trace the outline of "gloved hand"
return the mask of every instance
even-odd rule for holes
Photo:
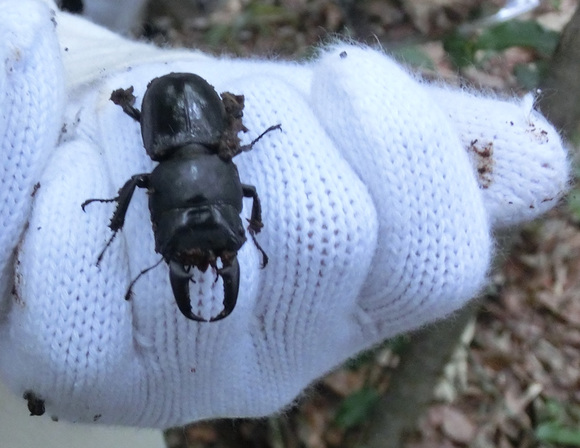
[[[450,314],[476,295],[485,282],[493,244],[492,229],[532,219],[554,206],[568,187],[567,155],[555,129],[525,101],[506,101],[420,82],[381,52],[343,43],[321,50],[317,60],[305,64],[206,57],[196,52],[163,50],[124,40],[81,19],[62,14],[56,15],[59,52],[53,16],[43,3],[0,1],[2,69],[0,76],[1,207],[0,260],[4,292],[0,309],[0,371],[2,379],[20,396],[28,391],[44,403],[47,414],[66,420],[140,426],[162,427],[216,417],[254,417],[276,412],[291,403],[310,383],[356,353],[397,334]],[[245,95],[243,143],[248,143],[270,125],[281,123],[282,131],[268,133],[252,150],[235,158],[242,182],[254,185],[262,201],[264,228],[257,238],[271,260],[260,270],[260,253],[249,238],[240,250],[241,282],[237,306],[228,318],[211,324],[187,320],[176,308],[165,262],[145,275],[133,286],[133,299],[123,300],[129,283],[141,270],[158,262],[145,192],[137,189],[127,213],[125,225],[97,267],[97,257],[112,233],[108,226],[115,204],[92,203],[84,213],[80,206],[86,199],[112,197],[132,174],[150,172],[156,165],[144,151],[138,124],[108,99],[114,89],[134,86],[138,108],[149,80],[171,72],[194,72],[209,81],[216,89]],[[209,314],[220,311],[224,292],[209,269],[204,275],[195,269],[191,293],[195,307]],[[252,201],[245,200],[242,215],[248,219]]]

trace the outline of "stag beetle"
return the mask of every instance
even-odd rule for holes
[[[236,254],[247,239],[240,216],[243,197],[253,200],[248,230],[262,257],[262,267],[266,266],[269,259],[254,237],[264,227],[261,218],[261,205],[255,187],[241,183],[237,168],[231,159],[243,151],[249,151],[257,141],[270,131],[281,128],[280,124],[270,127],[249,144],[241,147],[238,132],[248,130],[242,123],[244,96],[225,92],[220,97],[212,86],[200,76],[188,73],[171,73],[152,80],[147,86],[140,111],[134,107],[133,87],[114,90],[110,99],[128,115],[140,123],[144,148],[151,159],[159,163],[152,172],[132,176],[112,199],[88,199],[82,205],[83,211],[90,202],[116,202],[117,206],[109,225],[113,233],[97,260],[98,265],[117,232],[123,228],[126,212],[136,187],[147,189],[156,250],[163,257],[156,264],[144,270],[131,282],[125,297],[129,301],[132,287],[141,276],[164,261],[169,265],[170,282],[178,308],[187,318],[197,321],[217,321],[229,315],[235,307],[239,289],[240,270]],[[192,279],[191,267],[196,267],[204,273],[210,266],[222,277],[224,292],[223,309],[218,315],[208,320],[193,313],[190,302],[189,283]],[[216,265],[221,258],[221,269]]]

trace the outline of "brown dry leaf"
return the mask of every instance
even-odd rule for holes
[[[509,441],[505,435],[501,434],[500,434],[497,446],[497,448],[513,448],[513,446]]]
[[[544,27],[555,31],[561,31],[571,18],[577,6],[577,0],[559,0],[557,10],[550,10],[547,12],[539,15],[536,20]]]
[[[530,402],[537,398],[543,389],[542,385],[537,383],[531,385],[526,391],[522,392],[519,387],[514,384],[510,385],[505,392],[505,408],[500,416],[501,420],[501,425],[506,433],[509,431],[511,437],[515,437],[522,428],[531,429],[531,422],[529,417],[525,411]]]
[[[327,430],[325,436],[325,440],[330,447],[342,447],[344,440],[344,430],[335,427],[331,427],[331,428]]]
[[[527,306],[526,302],[526,298],[527,294],[519,288],[506,288],[503,292],[503,302],[505,307],[508,312],[513,314],[522,313]]]
[[[191,425],[186,428],[186,438],[189,442],[210,443],[215,443],[218,437],[215,427],[209,423],[202,422]]]
[[[443,423],[444,409],[447,405],[437,404],[428,409],[427,416],[427,421],[429,425],[436,427],[440,427]]]
[[[510,366],[513,362],[513,355],[511,354],[496,350],[491,350],[483,354],[482,359],[484,364],[491,369],[496,372],[498,372]]]
[[[301,407],[301,423],[298,429],[300,439],[310,448],[326,448],[326,444],[324,440],[325,436],[325,432],[329,426],[330,416],[329,417],[330,412],[324,403],[319,402],[319,400],[306,401]]]
[[[323,17],[324,27],[329,30],[337,30],[344,21],[344,17],[343,10],[336,4],[331,3],[326,5],[320,12],[322,17]]]
[[[546,367],[554,373],[560,372],[564,368],[565,360],[560,348],[557,348],[545,339],[540,339],[536,345],[535,350],[539,361],[543,363]]]
[[[548,310],[556,315],[561,316],[562,306],[562,296],[554,294],[549,291],[540,291],[533,295],[536,302],[544,307]]]
[[[580,348],[580,330],[572,328],[563,328],[561,332],[558,334],[561,345],[569,345],[571,349],[577,353]]]
[[[425,440],[418,442],[412,442],[407,445],[407,448],[456,448],[456,445],[452,442],[448,440]]]
[[[449,30],[453,26],[463,21],[477,4],[477,0],[404,0],[402,3],[403,7],[410,17],[415,26],[424,34],[439,33]]]
[[[565,311],[563,315],[564,319],[570,324],[575,326],[580,327],[580,297],[576,296],[573,300],[570,300],[565,308]]]
[[[454,441],[460,443],[467,444],[474,438],[476,431],[475,425],[473,423],[466,415],[456,408],[449,406],[442,407],[442,423],[441,427],[444,433]]]
[[[345,369],[340,369],[324,378],[323,383],[327,386],[334,392],[342,397],[346,397],[359,390],[363,387],[365,380],[365,375],[360,373],[361,372]]]

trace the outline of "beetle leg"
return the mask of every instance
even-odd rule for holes
[[[164,259],[162,257],[160,260],[155,263],[155,264],[144,269],[132,280],[127,289],[125,296],[125,300],[130,300],[132,295],[132,291],[133,287],[138,280],[145,274],[151,270],[157,267]]]
[[[267,266],[269,259],[268,255],[267,255],[262,247],[261,247],[256,238],[255,235],[250,232],[250,234],[255,245],[262,255],[262,262],[260,267],[263,269]]]
[[[113,231],[113,235],[112,235],[99,255],[97,259],[97,267],[100,263],[106,250],[115,238],[117,232],[123,227],[127,211],[134,192],[137,187],[142,188],[148,188],[149,180],[149,174],[139,174],[131,177],[118,192],[118,194],[115,198],[105,199],[88,199],[81,204],[83,211],[85,211],[85,207],[92,202],[117,202],[117,206],[109,224],[109,228]]]
[[[114,197],[116,198],[102,199],[89,199],[84,201],[81,205],[83,212],[86,212],[85,207],[89,204],[93,202],[102,202],[100,203],[116,202],[118,199],[118,197]]]
[[[239,290],[240,276],[240,270],[236,255],[231,260],[231,264],[224,266],[220,269],[218,269],[218,273],[222,278],[224,290],[223,310],[216,316],[210,319],[211,322],[220,320],[228,316],[233,310],[236,304]]]
[[[134,192],[137,187],[142,188],[148,188],[149,184],[149,174],[138,174],[131,177],[120,189],[116,198],[115,199],[117,203],[117,207],[111,219],[109,226],[114,233],[123,227],[127,210]]]
[[[268,256],[257,241],[255,234],[259,233],[263,226],[261,212],[262,212],[260,199],[254,186],[246,184],[242,184],[243,197],[252,198],[253,202],[251,212],[251,216],[248,229],[254,243],[262,255],[262,261],[261,268],[266,267],[268,260]]]
[[[114,231],[109,239],[97,257],[96,266],[99,266],[105,253],[107,249],[111,244],[115,238],[117,234],[117,231]]]
[[[262,214],[261,202],[258,195],[255,187],[251,185],[246,184],[242,184],[243,196],[247,198],[252,198],[253,202],[251,212],[251,217],[249,221],[249,231],[255,233],[259,233],[263,227],[262,218],[261,214]]]
[[[111,93],[110,100],[117,105],[119,105],[125,113],[140,123],[141,112],[133,106],[135,102],[136,98],[133,94],[134,89],[131,85],[128,89],[116,89]]]
[[[240,147],[240,151],[245,152],[251,150],[256,143],[263,137],[268,133],[275,130],[282,130],[281,125],[282,124],[278,124],[269,127],[251,142],[248,145],[244,145]]]

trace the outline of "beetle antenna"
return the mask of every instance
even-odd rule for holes
[[[132,289],[136,282],[145,274],[151,270],[157,267],[164,259],[163,257],[153,265],[143,270],[133,279],[129,285],[129,286],[125,295],[125,300],[130,300],[132,295]]]
[[[251,150],[254,145],[263,137],[268,133],[275,130],[282,130],[281,125],[282,124],[278,124],[269,127],[250,143],[251,144],[245,145],[240,147],[241,151],[247,151]]]

